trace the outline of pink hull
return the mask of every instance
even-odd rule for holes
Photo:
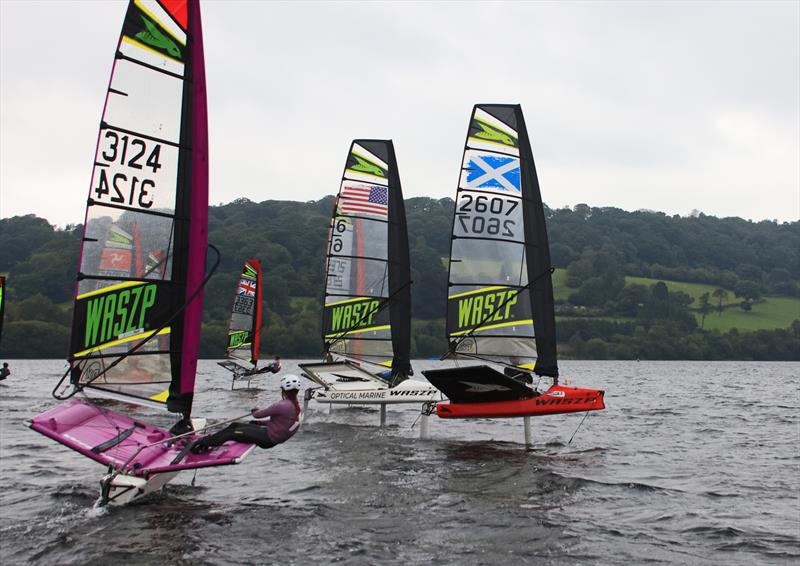
[[[81,400],[71,400],[33,418],[30,426],[34,430],[104,465],[110,465],[117,469],[124,465],[139,449],[170,437],[169,432],[123,415]],[[146,478],[153,474],[212,466],[236,464],[247,454],[253,445],[239,442],[229,442],[204,454],[188,454],[177,464],[171,463],[180,452],[184,444],[185,437],[174,444],[165,442],[145,448],[136,455],[124,472]]]

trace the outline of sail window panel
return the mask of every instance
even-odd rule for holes
[[[255,301],[253,297],[236,296],[234,302],[230,325],[231,330],[250,330],[252,327],[252,319],[255,309]]]
[[[115,66],[104,119],[109,126],[122,129],[177,144],[180,138],[180,132],[183,92],[183,80],[156,71],[124,59],[117,59]]]
[[[522,201],[518,198],[504,196],[466,190],[461,190],[458,195],[453,230],[454,237],[462,237],[483,238],[523,243],[524,239]]]
[[[331,256],[328,261],[328,267],[326,291],[326,305],[349,297],[370,297],[385,298],[389,296],[388,281],[388,263],[384,261],[348,258]]]
[[[357,218],[341,216],[336,216],[331,235],[330,252],[331,257],[344,256],[377,259],[388,259],[387,223],[366,218]]]
[[[534,340],[527,336],[511,337],[471,336],[463,340],[457,342],[455,353],[483,358],[513,365],[521,365],[535,362],[537,355]]]
[[[370,359],[374,361],[391,361],[393,356],[391,337],[389,336],[384,339],[343,339],[333,343],[329,350],[334,353],[359,359]]]
[[[96,275],[123,278],[141,278],[159,280],[165,280],[171,277],[174,220],[170,218],[139,213],[96,205],[89,207],[84,241],[82,250],[81,271],[84,275]]]
[[[498,240],[466,239],[457,238],[452,241],[450,273],[450,283],[455,285],[462,284],[507,285],[524,285],[526,266],[524,260],[524,247],[522,243]]]
[[[126,395],[157,401],[159,395],[165,395],[171,379],[169,353],[154,353],[149,355],[133,355],[126,357],[113,367],[109,367],[117,358],[91,359],[81,362],[82,371],[81,376],[81,383],[90,383],[91,387]],[[117,352],[123,355],[126,350]]]
[[[110,129],[104,128],[101,132],[98,144],[97,158],[93,172],[90,196],[95,201],[123,207],[161,213],[173,214],[175,209],[179,151],[177,147],[134,135]]]

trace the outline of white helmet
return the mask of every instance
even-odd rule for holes
[[[286,374],[280,381],[280,388],[285,391],[293,390],[297,391],[301,388],[301,383],[300,378],[295,375],[291,374]]]

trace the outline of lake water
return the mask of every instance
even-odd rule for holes
[[[270,450],[255,450],[242,465],[200,471],[192,487],[192,473],[183,473],[159,493],[126,508],[92,509],[104,468],[26,428],[23,421],[57,403],[48,395],[65,365],[59,361],[11,361],[12,377],[0,384],[0,564],[313,564],[403,564],[798,564],[800,554],[800,364],[725,362],[561,362],[562,382],[605,389],[607,410],[591,413],[568,445],[584,414],[532,418],[534,449],[524,450],[522,420],[443,421],[431,416],[429,439],[418,439],[419,406],[389,407],[386,428],[379,428],[378,409],[311,404],[302,429],[290,442]],[[221,420],[278,399],[277,379],[263,381],[264,390],[229,390],[229,375],[212,361],[201,362],[195,414]],[[436,362],[416,362],[416,371],[444,365]],[[284,373],[297,368],[285,360]]]

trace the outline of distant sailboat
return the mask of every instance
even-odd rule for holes
[[[436,414],[442,418],[501,417],[520,417],[604,409],[604,391],[561,386],[558,382],[554,305],[546,222],[534,162],[521,108],[517,105],[476,105],[471,116],[457,194],[450,255],[447,312],[448,357],[476,359],[504,366],[503,372],[487,365],[424,371],[425,376],[448,397],[449,402],[436,404]],[[552,379],[552,386],[540,393],[532,386],[533,375]]]
[[[408,241],[404,204],[393,144],[390,140],[361,140],[352,141],[331,220],[326,258],[326,282],[323,312],[323,338],[326,362],[315,364],[301,364],[305,376],[321,386],[309,392],[320,402],[350,404],[422,403],[438,397],[438,391],[428,383],[409,378],[413,373],[410,361],[411,327],[411,286]]]
[[[268,373],[277,373],[280,369],[280,362],[276,361],[259,369],[258,365],[262,323],[262,270],[260,261],[256,259],[249,259],[245,263],[241,271],[232,306],[226,348],[226,360],[218,364],[233,373],[231,386],[232,390],[236,381],[247,381],[248,385],[253,378]],[[252,364],[250,367],[241,364]]]
[[[174,439],[176,434],[92,402],[94,396],[165,409],[181,415],[180,428],[191,431],[191,417],[199,344],[206,265],[208,210],[208,150],[204,58],[198,0],[134,0],[129,3],[115,59],[100,128],[76,282],[68,370],[53,392],[57,399],[69,399],[29,421],[32,429],[102,464],[110,470],[101,482],[101,503],[124,504],[158,489],[182,470],[237,463],[252,449],[252,445],[232,442],[204,454],[191,454]]]

